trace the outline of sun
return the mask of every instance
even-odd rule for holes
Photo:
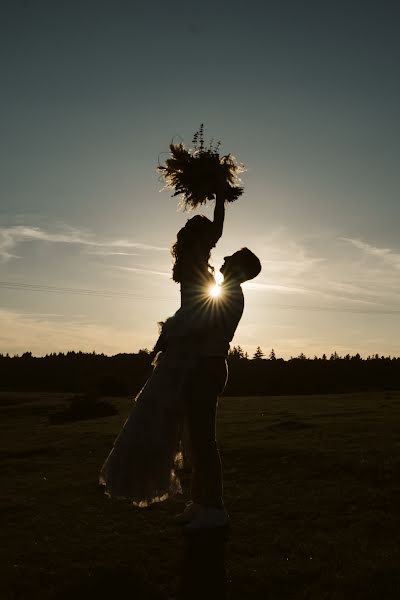
[[[218,297],[221,293],[221,289],[220,285],[216,284],[210,288],[210,295],[213,297]]]

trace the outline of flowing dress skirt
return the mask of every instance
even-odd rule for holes
[[[194,362],[189,359],[178,358],[167,351],[161,354],[151,375],[135,399],[133,408],[122,429],[115,441],[112,449],[101,469],[99,481],[105,488],[105,494],[111,497],[129,499],[135,506],[144,507],[182,492],[181,484],[175,470],[182,467],[183,459],[181,445],[184,411],[184,390]]]

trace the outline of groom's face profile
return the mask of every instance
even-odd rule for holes
[[[261,264],[258,258],[247,248],[242,248],[230,256],[224,257],[224,263],[219,271],[224,275],[224,278],[234,279],[241,283],[242,283],[257,276],[261,270]]]
[[[220,270],[224,277],[233,275],[238,273],[241,254],[240,250],[229,256],[224,256],[224,262]]]

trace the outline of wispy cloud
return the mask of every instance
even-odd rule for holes
[[[166,277],[170,277],[172,273],[165,271],[159,271],[145,268],[137,267],[132,267],[116,265],[112,265],[115,267],[114,268],[125,271],[128,271],[140,273],[152,275],[156,275]]]
[[[138,253],[126,252],[110,251],[106,251],[101,250],[97,251],[88,251],[87,254],[99,256],[137,256],[141,255]]]
[[[380,248],[356,238],[350,238],[342,237],[338,239],[346,242],[351,244],[366,254],[380,259],[384,261],[387,264],[397,269],[400,269],[400,254],[395,252],[388,248]]]
[[[317,300],[324,300],[342,305],[347,302],[361,304],[377,306],[384,306],[383,304],[360,296],[361,289],[355,286],[347,285],[343,283],[330,281],[324,283],[324,289],[321,289],[316,286],[304,287],[285,285],[270,284],[266,283],[249,281],[242,286],[246,289],[259,291],[274,292],[279,294],[300,295],[306,296],[314,301]],[[368,290],[362,290],[368,294]]]
[[[124,239],[108,240],[97,239],[92,233],[76,229],[65,227],[64,230],[54,232],[42,229],[43,228],[21,225],[0,227],[0,262],[6,262],[11,259],[19,257],[13,252],[20,243],[33,241],[63,244],[69,244],[108,249],[115,249],[115,253],[119,253],[126,249],[135,249],[149,251],[166,251],[167,248],[151,244]]]
[[[296,286],[285,285],[263,282],[253,281],[249,281],[242,284],[245,289],[263,290],[267,291],[267,290],[285,293],[291,293],[305,294],[310,293],[311,290],[304,288]]]

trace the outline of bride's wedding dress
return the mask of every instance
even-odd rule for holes
[[[183,416],[183,405],[185,385],[193,363],[189,355],[185,358],[173,351],[166,351],[158,356],[153,372],[135,399],[133,407],[101,470],[99,481],[105,488],[105,493],[111,497],[128,499],[135,505],[142,507],[164,500],[183,491],[176,470],[182,467],[183,459],[180,441],[182,436]]]
[[[186,336],[191,322],[190,316],[191,308],[188,304],[187,310],[182,308],[172,317],[167,320],[163,328],[168,339],[167,351],[157,353],[153,372],[134,400],[132,409],[107,458],[100,471],[99,483],[104,486],[106,496],[129,499],[135,506],[144,507],[182,492],[177,470],[183,466],[183,446],[181,442],[183,436],[185,386],[197,361],[198,345],[195,337]]]

